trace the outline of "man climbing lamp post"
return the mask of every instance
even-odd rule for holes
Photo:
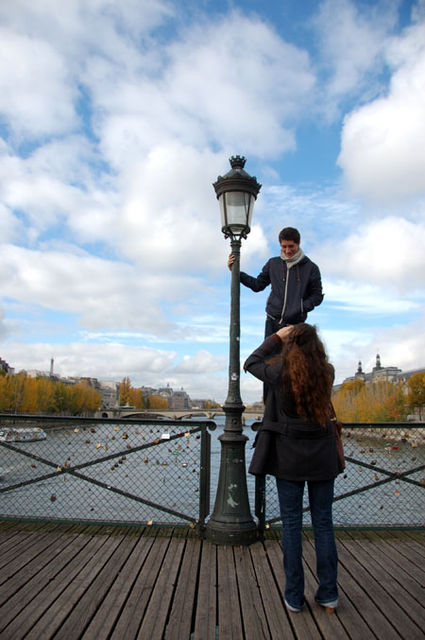
[[[225,413],[225,425],[223,434],[219,438],[221,445],[221,458],[217,492],[214,510],[206,528],[207,539],[217,544],[249,545],[257,539],[257,528],[250,511],[247,484],[245,458],[245,446],[248,439],[243,433],[242,422],[242,415],[245,408],[242,402],[240,392],[240,255],[241,241],[250,231],[251,220],[254,203],[261,187],[256,178],[251,176],[244,170],[245,157],[234,156],[230,158],[231,170],[223,176],[219,176],[213,186],[220,204],[222,228],[225,238],[230,238],[231,250],[235,257],[231,272],[231,298],[228,393],[223,409]]]

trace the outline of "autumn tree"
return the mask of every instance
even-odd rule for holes
[[[20,406],[19,410],[23,413],[27,413],[32,414],[38,412],[38,403],[37,384],[37,380],[34,378],[29,378],[25,377],[20,402]]]
[[[404,392],[401,384],[388,381],[379,381],[367,384],[362,380],[353,380],[343,384],[333,398],[334,408],[339,419],[346,422],[373,422],[404,421],[407,411]]]
[[[55,412],[55,397],[54,390],[55,382],[48,378],[39,377],[37,380],[37,392],[38,412],[46,414]]]
[[[92,413],[99,409],[101,402],[101,396],[95,389],[86,383],[70,385],[44,378],[32,378],[23,373],[13,375],[0,376],[0,411],[5,412],[27,413],[32,414],[52,414],[56,413],[78,415],[85,413]]]
[[[15,410],[14,403],[14,386],[12,382],[12,376],[8,375],[0,376],[0,412],[11,412]]]
[[[419,372],[414,374],[409,378],[407,382],[409,390],[408,395],[408,400],[409,406],[413,409],[418,409],[419,419],[422,420],[423,411],[425,406],[425,372]]]
[[[125,376],[119,386],[119,398],[120,406],[130,405],[130,393],[132,388],[130,378]]]
[[[149,406],[151,409],[155,409],[159,410],[164,409],[168,409],[169,407],[168,400],[165,398],[161,396],[153,394],[149,394]]]

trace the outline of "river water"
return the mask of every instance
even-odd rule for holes
[[[37,457],[29,458],[0,447],[0,490],[47,475],[45,479],[0,493],[0,515],[40,518],[160,523],[165,522],[178,523],[197,518],[199,506],[200,433],[185,432],[185,427],[142,426],[135,423],[115,425],[109,422],[101,425],[47,429],[47,440],[19,445],[22,450]],[[385,471],[402,474],[425,463],[425,446],[417,428],[405,433],[390,428],[383,431],[354,431],[345,437],[345,453],[359,464],[348,463],[346,471],[336,479],[335,496],[386,480]],[[334,503],[334,524],[347,526],[424,525],[425,487],[408,483],[399,478]],[[218,415],[215,421],[218,428],[211,432],[211,512],[219,473],[221,445],[217,437],[223,432],[224,418]],[[266,478],[266,518],[278,518],[278,506],[274,478]],[[253,452],[252,443],[255,436],[249,425],[243,430],[247,437],[246,460],[248,466]],[[67,468],[83,465],[94,460],[94,465],[79,468],[86,479],[62,473]],[[248,492],[252,511],[254,503],[255,480],[247,473]],[[425,471],[421,470],[407,477],[424,484]],[[104,487],[88,482],[87,478],[104,483]],[[305,525],[310,524],[309,514],[305,513]],[[159,504],[169,512],[156,508],[153,504]],[[137,495],[151,504],[137,501]],[[105,456],[117,456],[104,461]],[[131,449],[145,447],[137,451]]]

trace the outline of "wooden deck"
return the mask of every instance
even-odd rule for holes
[[[43,639],[78,640],[131,640],[136,637],[145,640],[207,640],[318,639],[333,640],[378,638],[412,640],[424,638],[425,610],[424,531],[372,531],[338,532],[340,604],[337,614],[328,614],[315,604],[314,551],[310,532],[305,534],[304,547],[307,607],[301,614],[288,614],[282,600],[283,571],[280,544],[276,534],[249,547],[216,547],[183,530],[159,530],[103,526],[20,524],[2,522],[0,528],[0,640]]]

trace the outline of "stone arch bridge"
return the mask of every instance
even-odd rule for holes
[[[172,420],[188,420],[194,418],[205,418],[212,421],[217,415],[222,417],[226,413],[221,409],[202,410],[188,409],[179,411],[175,410],[136,409],[132,408],[120,407],[101,410],[95,414],[95,418],[116,419],[159,419],[164,418]],[[245,411],[242,416],[243,420],[249,419],[262,420],[262,412]]]

